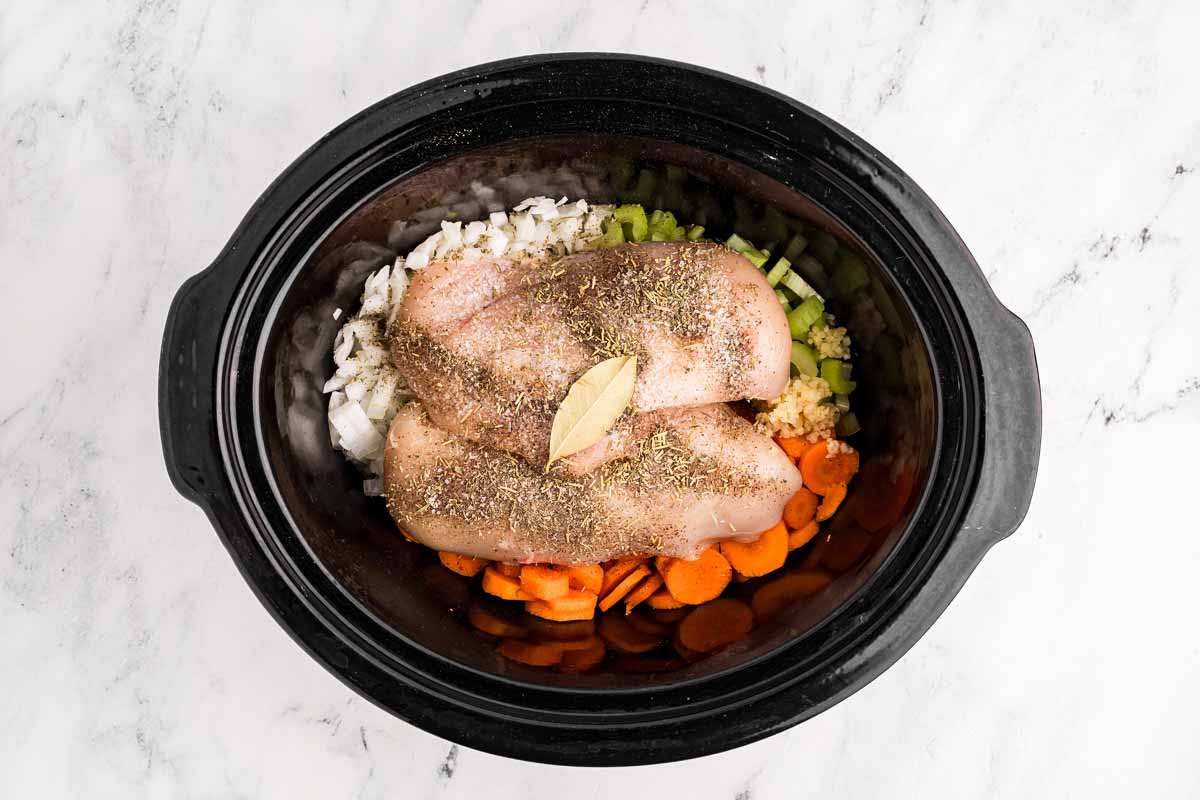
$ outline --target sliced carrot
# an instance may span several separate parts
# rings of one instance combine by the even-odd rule
[[[673,647],[676,651],[685,661],[690,662],[696,661],[704,657],[705,653],[691,649],[685,645],[680,641],[678,629],[677,629],[671,641]],[[693,609],[689,609],[688,611],[689,615]]]
[[[670,556],[657,556],[654,560],[655,569],[660,572],[663,572],[665,566],[673,560]]]
[[[603,660],[607,651],[603,640],[598,637],[591,637],[587,649],[570,650],[562,653],[561,661],[557,664],[557,669],[562,672],[573,673],[583,672],[594,667]]]
[[[839,531],[832,535],[828,545],[822,554],[820,563],[834,572],[841,572],[847,570],[860,560],[867,551],[872,541],[872,535],[861,528],[851,527]]]
[[[667,589],[678,601],[690,604],[704,603],[719,596],[729,584],[732,574],[732,567],[716,546],[707,548],[696,560],[673,559],[665,565],[662,572]]]
[[[622,614],[605,614],[600,617],[598,625],[598,632],[611,647],[622,652],[638,654],[650,651],[661,644],[664,637],[639,630],[628,622]]]
[[[604,578],[598,597],[605,598],[611,590],[642,564],[641,560],[626,557],[618,560],[605,567]]]
[[[781,567],[786,560],[788,551],[788,532],[782,521],[771,528],[761,533],[756,541],[744,543],[733,541],[725,541],[720,544],[720,551],[734,569],[741,574],[750,577],[755,577],[767,574]]]
[[[800,468],[804,483],[811,491],[823,495],[835,484],[847,484],[857,471],[859,464],[859,454],[847,445],[841,444],[837,453],[831,454],[829,449],[833,440],[825,440],[807,451],[800,461]]]
[[[550,601],[567,595],[570,590],[568,575],[566,571],[552,565],[531,564],[523,566],[520,575],[521,588],[527,593],[540,600]]]
[[[400,528],[400,532],[404,538],[410,542],[419,544],[421,543],[407,532]]]
[[[558,664],[563,656],[563,650],[552,645],[533,643],[508,638],[497,647],[497,652],[501,655],[514,661],[533,666],[552,666]]]
[[[666,588],[661,588],[653,594],[646,600],[646,604],[653,609],[660,610],[671,610],[684,608],[685,604],[674,598]]]
[[[734,570],[731,581],[736,584],[746,583],[754,578]]]
[[[804,526],[789,533],[788,540],[788,547],[789,551],[797,549],[805,545],[817,534],[820,528],[819,523],[814,519]]]
[[[624,578],[607,592],[600,600],[599,607],[602,612],[611,608],[634,589],[642,580],[651,574],[650,569],[643,565],[639,564]]]
[[[656,573],[648,576],[634,589],[625,597],[625,614],[629,614],[641,603],[646,600],[663,586],[663,578]]]
[[[815,519],[819,522],[827,520],[832,517],[845,498],[847,493],[847,488],[846,484],[834,484],[828,490],[822,499],[816,513]]]
[[[818,572],[795,572],[772,579],[756,590],[750,603],[755,617],[760,621],[772,618],[785,608],[801,598],[813,594],[828,585],[832,581],[828,575]]]
[[[802,487],[785,505],[783,513],[783,520],[788,527],[794,529],[802,528],[813,519],[818,507],[819,499],[811,490]]]
[[[593,619],[566,621],[555,621],[531,615],[525,615],[522,621],[534,638],[545,641],[583,640],[595,634],[595,623]]]
[[[678,636],[680,643],[691,650],[699,652],[709,652],[725,646],[740,638],[752,629],[754,621],[754,615],[749,606],[738,600],[730,598],[719,598],[694,609],[679,625]]]
[[[486,560],[462,555],[445,551],[439,551],[438,556],[442,564],[450,570],[466,577],[473,577],[485,568],[490,562]]]
[[[591,619],[594,615],[596,606],[596,595],[582,590],[572,590],[566,595],[550,600],[531,600],[527,602],[525,608],[528,613],[549,620],[560,622]]]
[[[775,436],[775,441],[791,459],[795,460],[800,458],[815,444],[799,437],[789,437]]]
[[[599,594],[603,586],[604,570],[600,564],[592,564],[583,566],[572,566],[567,569],[567,573],[571,588],[584,589]]]
[[[584,637],[586,638],[576,639],[542,641],[540,643],[557,648],[564,653],[591,649],[596,641],[600,638],[596,636]]]
[[[801,571],[810,571],[818,569],[824,556],[825,551],[829,548],[831,536],[827,531],[820,531],[819,534],[814,536],[812,545],[808,552],[798,566]]]
[[[503,574],[497,570],[492,565],[484,569],[482,585],[483,591],[506,600],[534,600],[533,596],[522,590],[520,582],[517,578]]]
[[[519,577],[523,565],[503,562],[495,562],[493,565],[497,571],[504,575],[512,577]]]
[[[467,615],[468,622],[477,629],[488,634],[501,637],[512,637],[524,635],[524,628],[507,620],[476,603],[469,607]]]

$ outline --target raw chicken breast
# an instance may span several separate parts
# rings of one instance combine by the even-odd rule
[[[636,244],[572,255],[550,263],[487,259],[433,263],[415,275],[388,330],[393,360],[435,424],[450,433],[518,454],[533,463],[546,463],[553,415],[572,382],[597,362],[616,355],[638,355],[638,376],[631,404],[640,412],[750,398],[777,398],[788,381],[791,341],[786,316],[763,274],[741,255],[721,245],[681,242]]]
[[[753,537],[779,520],[785,503],[801,486],[800,474],[779,447],[722,403],[660,412],[652,430],[642,432],[627,456],[611,460],[586,475],[579,476],[556,464],[548,472],[508,453],[453,436],[434,426],[420,404],[414,402],[398,412],[387,437],[384,478],[387,506],[395,521],[413,538],[430,547],[484,558],[516,562],[593,563],[635,552],[694,557],[717,539]]]

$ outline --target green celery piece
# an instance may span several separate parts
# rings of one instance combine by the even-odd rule
[[[671,241],[677,224],[673,213],[659,210],[655,210],[649,220],[649,232],[651,240],[656,241]]]
[[[652,229],[662,218],[664,213],[661,209],[656,209],[648,216],[648,222]]]
[[[825,230],[816,230],[811,238],[811,250],[816,257],[827,266],[833,267],[836,263],[838,248],[838,241]]]
[[[613,213],[613,217],[622,224],[626,241],[639,242],[645,240],[648,230],[648,223],[644,209],[641,205],[633,204],[617,206]]]
[[[701,240],[705,231],[704,225],[692,225],[687,228],[686,234],[686,238],[688,241],[695,242]]]
[[[775,293],[785,311],[786,312],[790,312],[792,308],[791,304],[786,294],[778,290]]]
[[[613,247],[623,244],[625,240],[621,223],[614,219],[609,219],[604,221],[602,235],[593,241],[592,247],[595,249],[601,249]]]
[[[822,359],[819,365],[820,377],[827,381],[832,391],[836,394],[851,394],[856,387],[856,382],[849,380],[850,370],[850,364],[836,359]]]
[[[671,233],[669,241],[685,241],[687,232],[685,228],[677,225]]]
[[[791,363],[799,373],[813,377],[817,377],[819,368],[815,352],[810,346],[793,340],[791,347]]]
[[[794,259],[795,263],[794,271],[801,275],[809,284],[820,290],[828,288],[829,281],[827,272],[823,264],[809,253],[806,252]]]
[[[777,241],[783,241],[788,237],[789,229],[787,222],[787,218],[775,208],[769,206],[765,208],[763,220],[763,225],[768,237]]]
[[[849,299],[854,292],[868,285],[868,278],[865,266],[857,256],[848,252],[843,252],[833,273],[832,282],[835,294],[839,297]]]
[[[845,437],[858,433],[861,429],[861,425],[856,415],[852,412],[847,412],[840,417],[836,424],[835,429],[839,437]]]
[[[803,339],[814,322],[823,317],[824,307],[820,300],[813,295],[806,298],[787,315],[792,338],[799,340]]]
[[[654,205],[654,199],[658,185],[658,174],[653,170],[644,168],[638,173],[637,182],[632,193],[637,203],[645,207]]]
[[[807,239],[802,235],[798,233],[792,236],[788,241],[783,252],[783,257],[791,261],[795,261],[804,251],[808,244]]]
[[[883,319],[888,330],[896,335],[900,335],[904,327],[896,307],[880,282],[874,282],[869,285],[869,295]]]
[[[738,252],[746,252],[751,250],[755,250],[754,246],[749,242],[734,232],[725,242],[726,246]]]
[[[773,267],[768,272],[766,276],[768,283],[773,287],[777,286],[785,274],[790,270],[791,262],[785,257],[781,257]]]
[[[850,411],[850,402],[848,394],[835,394],[833,400],[837,408],[844,413]]]
[[[790,270],[782,276],[779,282],[786,286],[802,298],[812,297],[821,298],[814,288],[809,284],[795,271]]]
[[[761,269],[770,256],[756,249],[751,248],[751,249],[742,252],[742,255],[746,257],[756,267]]]

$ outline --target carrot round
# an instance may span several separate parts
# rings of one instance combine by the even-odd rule
[[[508,621],[477,604],[473,604],[468,610],[467,618],[469,623],[478,630],[491,635],[502,637],[512,637],[524,635],[524,628]]]
[[[492,566],[488,566],[484,569],[482,585],[483,591],[505,600],[531,600],[536,599],[521,588],[521,584],[518,579],[501,573]]]
[[[735,641],[750,631],[754,622],[754,615],[749,606],[738,600],[730,598],[720,598],[695,608],[680,624],[678,630],[679,641],[688,649],[699,652],[710,652]]]
[[[603,585],[604,573],[603,567],[597,563],[583,566],[570,566],[567,571],[569,581],[571,588],[580,589],[585,589],[594,593],[599,594]]]
[[[761,621],[772,618],[785,608],[802,597],[813,594],[828,585],[832,581],[828,575],[818,572],[795,572],[772,579],[756,590],[751,600],[751,606],[755,617]]]
[[[787,558],[788,548],[788,532],[782,521],[771,528],[761,533],[756,541],[744,543],[733,541],[725,541],[720,544],[721,553],[738,573],[748,577],[755,577],[767,574],[781,567]]]
[[[569,650],[562,653],[561,660],[556,667],[561,672],[574,673],[583,672],[594,667],[604,659],[606,652],[606,647],[603,640],[598,637],[592,637],[588,641],[588,648]]]
[[[600,617],[598,625],[598,631],[601,637],[614,649],[622,652],[635,654],[647,652],[660,645],[663,640],[662,636],[648,633],[638,629],[629,623],[623,615],[613,614],[606,614]]]
[[[638,563],[633,570],[601,597],[599,607],[602,612],[608,610],[633,590],[642,580],[650,575],[650,568]]]
[[[820,528],[819,523],[814,519],[801,528],[791,531],[788,537],[788,547],[789,551],[797,549],[808,543],[818,532]]]
[[[802,487],[785,505],[783,513],[783,520],[789,528],[798,529],[803,527],[812,520],[818,508],[819,498],[809,489]]]
[[[627,615],[626,619],[632,626],[645,633],[661,637],[668,635],[672,631],[672,626],[668,624],[657,620],[647,615],[641,611],[636,611]]]
[[[861,528],[851,527],[840,531],[832,535],[827,546],[821,556],[821,564],[833,571],[840,572],[847,570],[860,560],[867,551],[872,541],[872,535]]]
[[[791,459],[795,460],[800,458],[815,444],[799,437],[789,437],[775,436],[775,441]]]
[[[628,615],[641,603],[646,600],[663,586],[663,580],[660,574],[655,573],[648,576],[634,589],[627,594],[625,598],[625,613]]]
[[[574,590],[563,596],[548,600],[531,600],[526,602],[525,608],[528,613],[544,619],[561,622],[591,619],[594,615],[596,606],[596,595],[582,590]]]
[[[564,653],[582,650],[587,650],[592,648],[599,637],[593,635],[588,637],[578,639],[556,640],[542,641],[540,643],[557,648]]]
[[[550,601],[566,595],[570,591],[568,575],[566,571],[551,565],[543,565],[536,564],[523,566],[520,575],[521,588],[527,593],[540,600]]]
[[[859,464],[859,454],[847,445],[838,443],[838,452],[830,453],[830,446],[838,440],[826,440],[820,442],[805,453],[799,464],[804,483],[811,491],[822,495],[828,492],[831,487],[838,484],[847,484],[857,471]]]
[[[655,592],[646,600],[646,604],[653,609],[662,611],[679,609],[684,608],[685,604],[678,600],[664,587]]]
[[[722,555],[717,546],[707,548],[696,560],[672,559],[661,569],[667,589],[677,600],[689,604],[699,604],[717,598],[728,585],[732,576],[732,569],[727,559]]]
[[[608,595],[611,590],[642,564],[639,559],[626,557],[615,561],[605,567],[603,580],[598,596],[602,598]]]
[[[845,498],[847,493],[847,487],[845,483],[832,485],[825,494],[816,512],[815,518],[818,522],[827,520],[832,517]]]
[[[481,571],[490,563],[488,560],[475,558],[446,551],[438,551],[438,556],[443,566],[460,575],[467,577],[473,577]]]
[[[511,577],[519,577],[522,569],[522,565],[513,563],[499,562],[494,562],[493,567],[502,574]]]
[[[680,641],[678,629],[677,629],[671,641],[673,647],[680,656],[687,662],[692,662],[703,658],[705,654],[701,652],[688,647]]]
[[[533,666],[552,666],[558,664],[563,656],[563,651],[559,648],[552,645],[533,643],[512,639],[506,639],[497,648],[497,652],[501,655],[514,661]]]

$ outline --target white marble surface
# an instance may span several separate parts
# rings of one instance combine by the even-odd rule
[[[9,797],[713,797],[1179,797],[1200,795],[1200,532],[1195,503],[1200,430],[1200,45],[1200,5],[1190,1],[1129,3],[907,2],[737,5],[717,2],[485,3],[416,3],[336,4],[302,15],[293,3],[150,0],[81,4],[17,0],[0,4],[0,291],[8,324],[0,366],[0,794]],[[1003,300],[1030,323],[1040,351],[1046,437],[1037,496],[1023,528],[990,554],[945,615],[900,663],[844,704],[790,732],[734,752],[679,765],[597,772],[529,765],[459,748],[397,721],[358,698],[301,653],[252,597],[200,511],[175,494],[162,467],[154,399],[158,350],[167,306],[178,285],[212,259],[253,200],[285,165],[324,132],[368,104],[411,83],[475,62],[546,50],[623,50],[693,61],[765,83],[834,116],[879,146],[922,184],[963,234]]]

